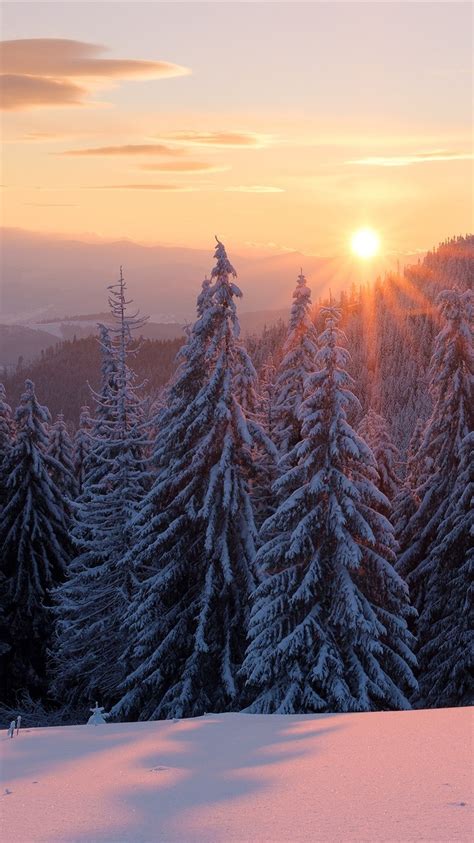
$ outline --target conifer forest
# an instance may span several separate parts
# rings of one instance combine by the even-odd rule
[[[126,265],[102,286],[111,317],[86,344],[95,368],[94,387],[81,382],[89,397],[76,414],[68,413],[66,394],[54,400],[64,410],[52,416],[29,368],[6,376],[0,388],[0,648],[2,709],[35,713],[37,724],[67,723],[98,701],[118,721],[195,717],[207,712],[300,713],[360,712],[465,706],[473,703],[474,429],[473,376],[474,236],[460,236],[442,243],[417,263],[365,285],[349,287],[336,296],[312,297],[312,280],[296,267],[288,320],[243,337],[239,327],[240,288],[237,268],[217,237],[207,277],[195,284],[196,312],[183,340],[152,345],[140,336],[145,323]],[[68,342],[48,360],[47,379],[61,392],[54,373]],[[145,376],[137,365],[147,351]]]

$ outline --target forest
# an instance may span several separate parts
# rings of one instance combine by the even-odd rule
[[[210,275],[197,290],[196,317],[184,340],[154,341],[140,338],[146,321],[132,302],[133,284],[121,274],[106,290],[113,323],[98,326],[98,337],[64,342],[0,384],[0,648],[2,711],[36,712],[38,723],[68,722],[97,699],[118,720],[148,720],[197,716],[207,712],[291,713],[373,711],[472,705],[473,601],[473,321],[474,235],[451,238],[404,271],[314,302],[303,270],[297,275],[287,323],[270,324],[260,335],[240,336],[237,273],[218,239]]]

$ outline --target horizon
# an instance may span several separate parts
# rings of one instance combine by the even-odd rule
[[[98,238],[201,249],[217,233],[231,251],[258,254],[294,252],[323,257],[348,257],[353,233],[366,226],[378,231],[381,256],[422,253],[450,235],[472,228],[471,5],[460,3],[257,3],[247,4],[93,3],[94,15],[84,14],[84,3],[5,3],[3,24],[4,118],[5,141],[3,202],[5,226],[82,239],[86,231]],[[389,49],[393,60],[384,60]]]

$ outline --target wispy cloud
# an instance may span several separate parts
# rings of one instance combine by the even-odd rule
[[[171,161],[167,162],[161,162],[157,164],[145,164],[140,166],[140,170],[152,171],[189,173],[194,172],[222,172],[228,170],[230,167],[223,165],[214,165],[210,163],[191,161]]]
[[[165,139],[187,144],[201,146],[247,147],[258,147],[266,145],[268,141],[268,136],[246,131],[220,131],[204,132],[184,130],[160,136]]]
[[[468,160],[472,159],[474,156],[473,152],[460,152],[435,151],[391,156],[375,156],[352,160],[345,162],[346,164],[353,165],[388,167],[400,167],[433,162],[445,161]]]
[[[135,190],[173,192],[193,192],[196,188],[190,185],[161,184],[147,183],[139,183],[135,184],[95,185],[89,186],[83,189],[98,190]]]
[[[79,157],[98,156],[131,156],[154,155],[172,155],[181,154],[185,151],[163,144],[125,144],[125,145],[85,148],[68,150],[52,154],[64,156],[75,156]]]
[[[49,203],[27,202],[22,204],[26,206],[39,207],[78,207],[78,205],[74,203]]]
[[[282,193],[286,191],[282,188],[273,186],[259,185],[238,185],[236,186],[230,186],[225,188],[226,193],[227,192],[254,193]]]
[[[106,47],[69,39],[38,38],[34,39],[19,39],[0,42],[0,65],[2,69],[2,109],[7,110],[22,110],[40,106],[45,107],[84,105],[93,85],[99,83],[102,87],[121,80],[166,78],[187,75],[191,72],[188,68],[166,61],[151,61],[101,58]]]

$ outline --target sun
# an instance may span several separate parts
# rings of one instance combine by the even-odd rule
[[[365,259],[371,258],[378,253],[380,245],[380,239],[377,233],[372,228],[364,228],[355,232],[352,237],[351,242],[352,251],[359,257]]]

